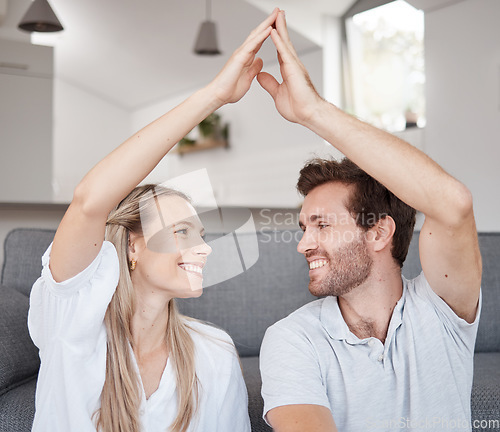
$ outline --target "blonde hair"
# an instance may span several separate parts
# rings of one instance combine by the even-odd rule
[[[97,430],[104,432],[140,432],[139,410],[141,399],[140,378],[135,370],[128,344],[133,345],[131,322],[135,307],[133,287],[129,269],[128,248],[129,233],[133,232],[141,235],[142,231],[140,214],[145,205],[153,206],[153,198],[144,203],[145,197],[179,196],[189,201],[185,195],[177,191],[154,185],[145,185],[135,188],[110,214],[107,222],[105,238],[114,244],[118,254],[120,271],[119,281],[116,290],[106,312],[104,321],[107,329],[107,352],[105,381],[101,395],[101,406],[95,413]],[[169,351],[170,360],[175,370],[178,408],[177,415],[169,430],[173,432],[185,432],[196,413],[198,402],[198,379],[195,368],[195,347],[189,332],[188,318],[178,312],[174,298],[168,304],[169,315],[165,338]]]

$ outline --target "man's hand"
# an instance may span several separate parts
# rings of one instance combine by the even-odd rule
[[[287,30],[284,11],[279,11],[276,21],[276,29],[271,30],[271,37],[277,49],[281,73],[283,80],[281,84],[270,74],[262,72],[257,75],[257,79],[263,88],[273,97],[277,109],[282,116],[289,121],[302,124],[306,124],[308,120],[314,113],[317,108],[323,101],[315,89],[304,66],[300,61],[290,40]]]

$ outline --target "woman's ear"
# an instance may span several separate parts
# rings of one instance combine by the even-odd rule
[[[395,232],[396,226],[394,219],[388,215],[378,220],[376,224],[370,229],[370,234],[367,238],[371,241],[374,252],[378,252],[382,250],[392,243],[392,239]]]
[[[132,253],[133,255],[136,251],[137,240],[139,236],[135,233],[131,232],[129,232],[128,239],[128,248],[129,256],[132,257]]]

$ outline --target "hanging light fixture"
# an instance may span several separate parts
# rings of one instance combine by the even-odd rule
[[[201,24],[196,41],[195,45],[194,52],[199,55],[217,55],[222,54],[218,48],[216,30],[215,22],[211,21],[211,0],[206,0],[206,20]]]
[[[21,20],[18,26],[19,29],[29,32],[57,32],[63,30],[63,27],[49,4],[47,0],[34,0]]]

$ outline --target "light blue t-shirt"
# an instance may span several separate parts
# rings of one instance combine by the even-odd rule
[[[325,406],[330,409],[338,430],[344,432],[407,430],[438,430],[471,431],[471,411],[470,402],[473,374],[473,354],[480,312],[479,305],[475,321],[470,324],[456,315],[452,310],[431,288],[422,272],[417,278],[410,280],[403,279],[403,294],[392,314],[385,344],[373,337],[361,339],[351,333],[338,307],[337,298],[332,296],[309,303],[270,327],[265,334],[261,350],[260,365],[263,384],[264,418],[269,410],[283,405],[310,404]]]

